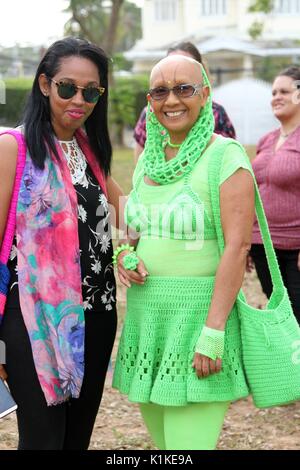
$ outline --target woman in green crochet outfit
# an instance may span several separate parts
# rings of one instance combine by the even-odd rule
[[[214,449],[230,402],[247,396],[249,392],[243,370],[240,333],[235,301],[243,280],[247,254],[250,248],[254,210],[254,187],[250,163],[242,147],[236,141],[213,134],[214,125],[210,84],[202,66],[194,60],[177,54],[161,60],[152,70],[148,95],[147,138],[145,150],[140,158],[133,177],[133,189],[128,199],[125,211],[125,220],[132,233],[139,235],[128,240],[130,245],[120,245],[114,256],[121,282],[127,286],[127,312],[116,361],[113,386],[128,396],[129,400],[139,403],[142,416],[156,446],[161,449],[193,450]],[[216,230],[216,223],[222,224],[226,246],[223,254],[219,252]],[[215,206],[220,207],[221,220],[216,220]]]

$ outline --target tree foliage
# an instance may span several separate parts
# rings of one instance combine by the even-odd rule
[[[134,4],[126,0],[69,0],[69,5],[66,10],[72,15],[65,27],[65,33],[87,39],[103,48],[110,56],[115,52],[123,51],[131,47],[141,35],[141,16],[140,9]]]
[[[129,77],[117,77],[114,84],[109,91],[109,127],[114,143],[122,144],[122,139],[123,129],[127,126],[134,126],[139,116],[141,111],[146,104],[146,95],[148,87],[148,76],[135,76]],[[0,126],[16,126],[22,115],[23,109],[27,96],[31,89],[33,79],[5,79],[6,97],[6,106],[0,104]]]
[[[268,14],[273,10],[274,6],[274,0],[254,0],[251,4],[248,10],[249,12],[254,13],[263,13],[267,15]],[[263,21],[261,21],[255,20],[252,24],[248,30],[248,32],[252,39],[256,39],[260,37],[263,33],[264,25]]]
[[[274,6],[274,0],[256,0],[254,1],[253,1],[249,8],[249,12],[258,12],[269,13],[273,10]]]
[[[256,76],[261,79],[268,82],[272,83],[277,74],[287,67],[291,65],[291,57],[265,57],[262,61],[260,67],[257,72]]]
[[[254,21],[251,25],[248,30],[248,32],[251,38],[255,40],[261,36],[263,31],[264,25],[262,22],[258,21]]]

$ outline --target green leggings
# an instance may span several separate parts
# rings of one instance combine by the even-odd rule
[[[185,406],[162,406],[154,404],[140,404],[141,413],[148,430],[156,447],[161,450],[211,450],[215,449],[227,410],[231,402],[214,402],[212,403],[202,403],[192,404]]]

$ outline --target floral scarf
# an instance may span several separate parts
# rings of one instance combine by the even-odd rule
[[[58,160],[50,153],[46,159],[44,170],[36,169],[27,151],[25,166],[21,183],[16,216],[16,227],[18,258],[18,278],[21,310],[30,340],[36,371],[48,405],[54,405],[62,402],[70,397],[79,398],[84,372],[84,314],[82,298],[76,191],[73,186],[69,169],[59,144],[57,142]],[[85,134],[80,130],[76,132],[77,140],[102,189],[106,195],[105,179],[88,144]]]

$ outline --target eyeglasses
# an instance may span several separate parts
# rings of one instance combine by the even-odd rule
[[[51,78],[50,79],[57,87],[57,91],[60,98],[65,99],[70,99],[75,96],[78,90],[82,90],[82,94],[84,99],[87,103],[96,103],[100,97],[105,91],[104,87],[89,86],[87,87],[77,86],[73,83],[64,81],[60,81],[58,82]]]
[[[201,83],[197,85],[195,84],[181,84],[171,88],[169,88],[164,86],[160,86],[149,90],[149,94],[153,100],[157,101],[166,99],[169,95],[171,91],[179,98],[187,98],[191,97],[195,95],[199,95],[199,91],[202,87]]]

